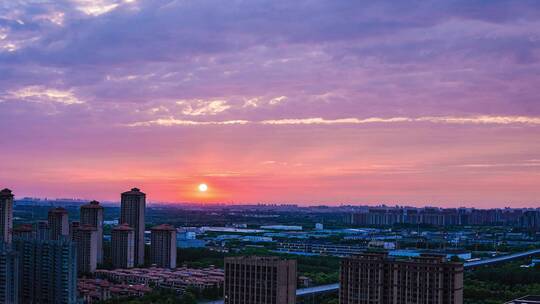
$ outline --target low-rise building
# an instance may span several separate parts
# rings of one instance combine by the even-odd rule
[[[343,256],[348,256],[361,253],[366,250],[366,246],[348,245],[343,245],[327,243],[305,242],[279,242],[277,245],[277,251],[283,253],[297,254],[310,255],[320,255]]]
[[[148,268],[117,269],[115,270],[97,270],[95,274],[98,278],[105,279],[118,283],[131,284],[142,284],[146,286],[168,288],[178,291],[183,291],[189,287],[200,289],[213,288],[222,288],[224,279],[224,270],[212,266],[206,268],[198,269],[183,267],[173,269],[152,267]]]
[[[83,278],[78,280],[77,285],[77,290],[84,303],[89,304],[97,302],[104,301],[111,299],[118,299],[126,297],[139,297],[144,295],[153,289],[143,284],[135,284],[115,283],[102,279],[87,279]]]
[[[260,226],[261,229],[275,230],[294,231],[299,231],[303,229],[303,227],[301,226],[282,225],[281,225],[268,225],[264,226]]]

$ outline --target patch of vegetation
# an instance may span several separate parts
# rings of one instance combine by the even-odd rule
[[[501,303],[530,294],[540,294],[540,267],[522,268],[519,267],[520,263],[511,263],[494,267],[487,267],[479,269],[466,273],[464,281],[464,304],[495,304]]]
[[[225,254],[220,252],[212,251],[208,249],[202,248],[187,248],[185,249],[178,249],[177,258],[177,265],[179,266],[186,265],[192,268],[203,268],[208,267],[211,265],[222,268],[223,266]]]

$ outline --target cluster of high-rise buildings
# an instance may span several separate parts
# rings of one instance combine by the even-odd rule
[[[0,190],[0,303],[77,303],[77,276],[94,273],[98,264],[102,264],[104,259],[103,248],[103,228],[104,208],[96,201],[92,201],[80,207],[80,220],[69,222],[67,209],[59,207],[49,209],[47,221],[41,221],[33,225],[27,223],[13,229],[13,202],[14,196],[9,189]],[[121,213],[118,227],[113,228],[111,234],[111,260],[113,268],[129,268],[145,265],[144,246],[146,195],[136,188],[121,194]],[[176,267],[176,230],[172,226],[164,224],[151,228],[150,263],[158,267],[171,268]]]
[[[443,255],[423,255],[414,258],[400,259],[391,257],[385,252],[367,252],[342,259],[340,267],[339,304],[407,304],[411,303],[426,304],[463,304],[463,274],[464,268],[462,263],[449,261]],[[295,304],[297,299],[296,286],[296,261],[284,259],[277,257],[247,257],[241,256],[225,258],[224,304]]]
[[[348,258],[342,260],[340,276],[340,304],[368,304],[372,303],[387,304],[415,303],[422,304],[463,304],[463,263],[447,261],[444,256],[436,255],[424,255],[410,259],[398,259],[389,257],[387,253],[380,253],[366,253]]]
[[[195,273],[189,269],[167,270],[163,268],[176,268],[176,230],[172,225],[162,224],[151,228],[149,263],[145,262],[145,224],[146,194],[135,188],[121,194],[121,210],[119,224],[111,229],[111,250],[107,256],[115,271],[104,270],[96,271],[98,265],[104,263],[103,236],[104,208],[95,200],[80,207],[80,221],[69,221],[67,209],[57,207],[49,210],[47,220],[31,224],[23,224],[13,228],[13,193],[8,189],[0,190],[0,303],[78,303],[77,288],[77,276],[95,273],[98,277],[111,278],[124,284],[137,284],[148,287],[150,281],[154,286],[183,290],[188,286],[220,286],[223,281],[224,304],[296,304],[297,261],[278,257],[254,257],[238,256],[225,258],[224,271],[211,268]],[[347,247],[346,257],[342,258],[340,267],[339,304],[406,304],[410,303],[441,304],[463,304],[463,263],[449,261],[446,256],[437,254],[421,254],[415,257],[403,258],[392,257],[383,251],[366,252],[357,248]],[[540,214],[538,210],[517,211],[424,208],[420,209],[394,208],[373,208],[352,215],[353,223],[363,225],[424,224],[441,226],[510,223],[530,227],[540,227]],[[104,297],[93,295],[99,290],[114,294],[123,294],[121,288],[104,283],[97,279],[88,279],[82,285],[86,291],[85,297],[100,299]],[[143,294],[150,289],[137,287],[125,294]],[[160,268],[136,268],[150,263]]]
[[[474,225],[505,225],[518,226],[530,229],[540,229],[540,210],[506,209],[481,209],[459,208],[436,208],[432,207],[420,208],[392,207],[381,207],[377,208],[370,208],[361,212],[353,213],[351,217],[351,223],[358,225],[387,226],[397,224],[411,224],[415,225],[420,224],[439,226]]]

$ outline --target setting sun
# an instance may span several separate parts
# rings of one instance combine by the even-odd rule
[[[203,184],[199,184],[198,187],[199,192],[205,192],[209,189],[208,188],[207,184],[201,183]]]

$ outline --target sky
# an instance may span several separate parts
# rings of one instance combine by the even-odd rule
[[[459,1],[337,1],[77,0],[0,0],[0,188],[9,187],[17,196],[119,200],[119,193],[137,186],[154,202],[346,204],[387,204],[479,207],[539,207],[540,199],[540,1],[463,0]],[[203,193],[196,190],[199,183],[207,183],[209,190]]]

